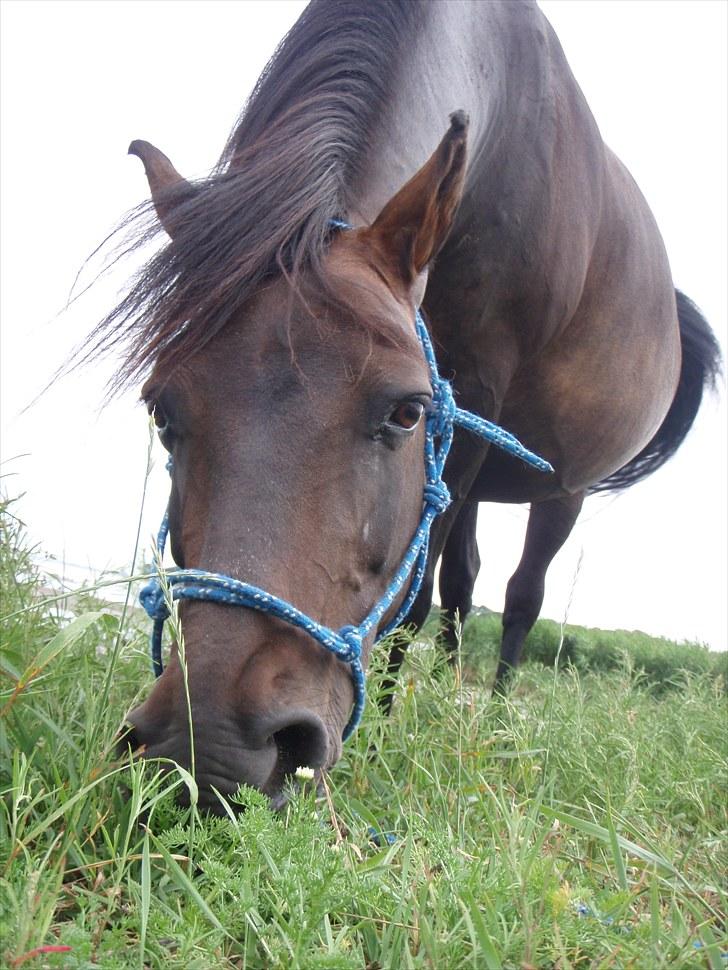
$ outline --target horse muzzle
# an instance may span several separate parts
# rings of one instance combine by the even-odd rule
[[[236,803],[230,801],[241,785],[253,786],[268,796],[274,809],[285,805],[287,790],[299,767],[313,769],[315,777],[320,777],[321,770],[334,763],[341,754],[341,742],[333,739],[318,714],[304,709],[292,709],[273,715],[246,717],[244,724],[229,718],[211,718],[209,714],[186,722],[160,724],[145,702],[127,717],[128,727],[119,742],[119,748],[150,760],[158,759],[163,770],[172,771],[176,762],[194,776],[199,791],[198,802],[200,807],[214,814],[223,814],[225,810],[219,796],[224,797],[235,811]],[[178,794],[178,802],[189,805],[189,791],[185,785]]]

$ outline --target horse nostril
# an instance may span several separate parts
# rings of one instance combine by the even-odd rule
[[[284,776],[294,774],[298,767],[318,768],[326,764],[329,746],[327,732],[322,721],[314,715],[302,715],[284,724],[271,734],[278,749],[278,772]]]

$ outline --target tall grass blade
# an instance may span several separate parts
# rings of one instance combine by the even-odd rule
[[[139,965],[140,970],[144,970],[145,962],[146,940],[151,900],[151,873],[149,839],[149,831],[145,830],[142,852],[141,869],[141,899],[140,922]]]
[[[478,968],[483,966],[488,970],[502,970],[503,964],[485,924],[477,904],[471,895],[462,894],[458,901],[473,941],[473,967]],[[482,952],[483,962],[478,957],[478,946]]]
[[[628,892],[629,888],[625,866],[617,832],[615,827],[611,809],[611,800],[607,797],[606,813],[607,823],[607,828],[612,855],[619,885],[624,892]]]
[[[150,833],[159,852],[167,865],[169,874],[172,879],[183,892],[191,898],[208,921],[228,939],[235,942],[233,938],[221,923],[212,911],[209,905],[199,892],[190,878],[175,860],[162,841]]]
[[[578,817],[559,809],[553,809],[543,805],[541,811],[548,817],[569,825],[581,832],[606,844],[611,845],[611,837],[608,829],[595,823]],[[663,856],[657,854],[615,833],[617,844],[623,851],[635,857],[652,864],[674,876],[679,877],[679,872],[672,863]]]
[[[104,616],[112,616],[107,611],[95,611],[82,614],[77,617],[55,635],[39,652],[25,670],[18,681],[16,690],[21,691],[62,651],[71,647],[82,637],[90,626]]]

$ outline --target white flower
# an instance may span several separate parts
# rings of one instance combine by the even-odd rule
[[[296,768],[295,777],[301,780],[312,780],[314,777],[314,769],[309,767],[304,766],[300,766]]]

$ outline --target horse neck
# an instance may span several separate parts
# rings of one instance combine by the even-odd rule
[[[466,199],[475,182],[489,179],[489,168],[501,163],[500,144],[515,137],[513,128],[527,125],[549,82],[549,67],[544,42],[534,42],[534,34],[542,36],[547,26],[539,10],[532,3],[496,3],[426,4],[417,30],[402,39],[400,58],[392,79],[391,94],[371,133],[370,146],[359,168],[359,174],[350,188],[349,218],[354,222],[370,223],[393,194],[409,179],[433,152],[447,126],[449,114],[463,108],[470,116],[469,147],[470,162]]]
[[[554,32],[534,3],[427,4],[427,16],[418,33],[404,46],[391,97],[374,134],[349,213],[351,221],[371,222],[383,205],[428,157],[442,136],[449,112],[461,107],[470,114],[469,163],[463,200],[451,233],[432,270],[424,303],[444,369],[458,375],[455,383],[470,407],[483,407],[482,386],[495,401],[501,399],[521,361],[553,338],[580,300],[603,215],[604,146],[592,116],[575,81]]]

